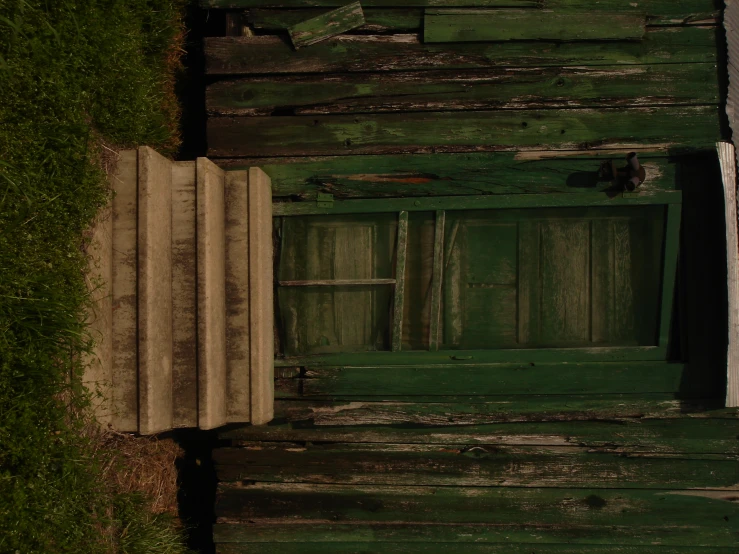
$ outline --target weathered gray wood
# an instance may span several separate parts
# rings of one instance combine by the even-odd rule
[[[513,40],[551,40],[566,41],[589,40],[639,40],[644,37],[646,20],[644,16],[602,12],[598,12],[598,17],[593,17],[593,12],[575,13],[551,10],[516,10],[498,9],[494,10],[472,9],[427,9],[424,16],[423,37],[425,43],[446,42],[504,41]]]
[[[360,2],[356,1],[340,7],[310,19],[303,21],[292,26],[288,29],[293,45],[296,49],[314,44],[364,25],[365,21]]]
[[[541,422],[598,420],[634,417],[672,418],[684,415],[691,417],[716,417],[737,418],[736,411],[718,412],[719,403],[715,400],[678,400],[674,394],[626,395],[590,395],[547,396],[481,397],[409,397],[386,402],[361,400],[353,401],[326,401],[280,400],[275,402],[276,418],[285,422],[301,422],[302,426],[355,425],[416,425],[442,427],[465,425],[483,425],[508,422]]]
[[[570,526],[629,526],[635,529],[654,527],[694,529],[703,528],[708,541],[714,533],[719,537],[721,529],[736,534],[739,506],[733,501],[736,491],[707,491],[685,494],[670,490],[582,489],[480,488],[451,487],[389,486],[259,483],[245,485],[224,483],[219,486],[216,507],[217,520],[222,523],[295,524],[312,524],[331,521],[354,525],[365,523],[413,523],[419,525],[433,524],[468,523],[506,526],[523,525],[566,528]]]
[[[140,434],[147,435],[172,429],[173,420],[172,386],[173,335],[172,330],[172,162],[148,147],[140,147],[138,153],[138,373],[139,416],[138,429]]]
[[[737,183],[735,149],[732,143],[726,142],[719,142],[717,146],[722,173],[724,196],[727,250],[728,296],[728,322],[729,334],[728,341],[726,403],[727,407],[739,407],[739,242],[737,226],[736,189]]]
[[[615,195],[611,193],[550,194],[541,196],[537,195],[495,195],[473,196],[455,196],[414,199],[409,198],[348,200],[334,202],[331,207],[319,207],[316,203],[304,202],[291,202],[275,203],[273,208],[275,215],[286,216],[367,213],[381,213],[395,211],[424,211],[455,210],[500,209],[559,207],[605,206],[611,207],[622,205],[631,206],[661,204],[681,204],[681,191],[645,192],[628,195]]]
[[[314,158],[294,158],[223,159],[218,161],[220,166],[234,169],[255,166],[262,168],[271,177],[274,197],[289,197],[315,201],[317,192],[329,192],[339,199],[400,196],[404,197],[489,194],[531,194],[561,192],[572,193],[601,192],[611,187],[610,181],[599,182],[597,172],[601,159],[624,159],[624,150],[600,151],[536,152],[514,153],[510,152],[384,156],[341,156]],[[639,152],[639,157],[649,177],[640,187],[641,191],[672,190],[676,188],[676,163],[658,152]]]
[[[407,247],[408,221],[408,214],[405,210],[398,214],[398,222],[395,261],[395,284],[393,300],[393,315],[391,331],[392,332],[391,347],[392,351],[400,351],[402,345],[403,327],[403,319],[405,292],[405,280]]]
[[[579,488],[678,489],[701,488],[739,491],[737,483],[737,460],[735,456],[696,454],[689,455],[660,453],[623,455],[596,448],[500,446],[477,445],[470,447],[459,446],[411,444],[308,444],[298,447],[290,443],[257,443],[239,448],[221,448],[215,450],[213,456],[216,471],[220,482],[247,481],[356,485],[516,487],[535,488]]]
[[[225,173],[206,158],[197,158],[197,184],[198,296],[198,396],[199,426],[202,430],[215,428],[227,423],[226,405],[227,395],[226,339],[226,291],[225,260],[226,254],[224,189]]]
[[[557,364],[511,364],[467,366],[442,366],[309,368],[297,377],[276,379],[276,398],[321,397],[351,399],[364,399],[412,396],[439,396],[467,395],[474,396],[530,394],[597,394],[620,393],[679,393],[683,382],[684,365],[661,362],[631,362],[627,363]],[[695,394],[710,393],[705,386],[701,389],[700,383],[695,383]]]
[[[138,308],[137,289],[137,262],[138,174],[138,150],[127,150],[120,152],[112,187],[115,192],[112,202],[113,215],[112,244],[112,334],[113,339],[112,380],[112,425],[119,432],[138,432],[138,358],[137,321]]]
[[[266,423],[272,419],[274,407],[274,344],[272,214],[271,189],[269,177],[258,168],[250,168],[248,176],[249,238],[249,293],[250,319],[251,417],[250,421],[256,425]]]
[[[652,2],[647,5],[639,4],[635,7],[622,5],[616,6],[616,10],[624,8],[635,15],[642,16],[646,13],[649,25],[714,25],[718,23],[720,13],[709,0],[704,0],[701,7],[696,3],[686,6],[681,14],[670,14],[655,15],[654,10],[660,7]],[[359,29],[363,31],[402,33],[423,30],[424,8],[369,8],[364,9],[366,24]],[[326,8],[281,9],[263,8],[247,9],[247,17],[250,25],[255,29],[273,31],[284,30],[308,17],[314,17],[324,12]],[[595,8],[592,4],[582,7],[585,11]],[[690,8],[696,10],[691,13]]]
[[[206,99],[208,112],[215,115],[268,115],[279,108],[296,114],[347,113],[403,111],[464,110],[494,108],[578,107],[626,107],[636,105],[700,104],[717,103],[719,95],[715,63],[695,64],[654,64],[650,65],[581,67],[499,68],[461,72],[435,71],[357,74],[278,76],[219,81],[208,86]]]
[[[346,542],[250,543],[218,543],[217,548],[218,554],[343,554],[349,552],[361,552],[365,554],[447,554],[459,546],[458,543],[440,542],[414,543],[402,542],[375,542],[370,539],[364,541]],[[565,543],[549,544],[516,544],[507,542],[503,544],[464,544],[464,552],[468,554],[734,554],[735,549],[731,547],[661,546],[647,545],[603,545],[591,544],[581,545]]]
[[[250,37],[214,37],[205,39],[206,71],[210,74],[273,74],[372,71],[393,71],[423,69],[477,69],[497,67],[550,67],[674,63],[716,62],[715,32],[713,28],[688,27],[678,28],[649,28],[643,42],[566,43],[561,45],[544,42],[527,43],[513,42],[498,44],[422,44],[415,35],[394,35],[385,37],[342,35],[297,52],[281,38],[268,36]]]
[[[225,228],[226,252],[225,267],[227,384],[226,403],[227,418],[229,422],[249,422],[251,415],[250,367],[249,302],[249,228],[248,205],[248,171],[230,171],[225,173]]]
[[[387,154],[448,152],[543,150],[594,150],[618,147],[628,152],[633,147],[664,147],[675,150],[704,150],[712,147],[719,135],[719,112],[716,106],[686,107],[663,107],[602,110],[567,109],[557,110],[508,110],[469,112],[429,112],[398,114],[370,114],[352,115],[210,118],[208,124],[209,155],[215,157],[249,156]]]
[[[173,366],[172,371],[173,427],[197,427],[198,423],[197,325],[197,249],[196,162],[175,162],[172,167],[172,300]]]
[[[672,418],[651,419],[647,418],[628,418],[603,420],[497,423],[482,425],[430,425],[422,424],[388,425],[327,426],[309,425],[306,421],[259,427],[241,427],[222,432],[220,438],[232,441],[233,446],[256,441],[377,443],[471,445],[479,444],[506,445],[602,447],[617,452],[666,452],[739,454],[739,422],[735,419],[682,417],[678,414]]]

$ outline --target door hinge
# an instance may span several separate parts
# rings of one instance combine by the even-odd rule
[[[334,202],[334,198],[332,194],[326,193],[317,193],[317,208],[333,208]]]

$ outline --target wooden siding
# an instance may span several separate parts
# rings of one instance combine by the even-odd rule
[[[350,553],[702,554],[734,552],[739,531],[739,424],[737,411],[723,409],[721,318],[722,197],[713,144],[722,135],[716,22],[724,5],[713,0],[661,0],[633,3],[610,0],[369,0],[362,3],[364,26],[295,51],[285,30],[348,3],[340,0],[201,0],[204,6],[242,10],[257,36],[208,38],[206,54],[209,155],[226,170],[260,166],[272,181],[277,267],[277,351],[289,354],[275,359],[275,417],[268,425],[225,429],[213,458],[219,479],[214,536],[218,553]],[[656,201],[662,213],[651,230],[624,234],[624,221],[556,219],[484,231],[454,229],[460,209],[531,208],[639,210]],[[620,169],[628,152],[637,151],[648,177],[633,196],[597,176],[601,162],[613,160]],[[513,318],[504,329],[468,324],[446,304],[463,299],[473,308],[509,306]],[[519,9],[531,24],[510,26],[505,41],[491,40],[477,24],[480,9],[490,21]],[[645,321],[630,306],[657,305],[648,345],[596,346],[620,339]],[[587,338],[595,348],[516,348],[519,337],[554,342]],[[658,285],[633,277],[634,259],[659,259]],[[461,17],[446,30],[428,23],[450,9]],[[677,238],[682,223],[683,242],[652,252],[661,232]],[[501,339],[502,350],[473,350],[464,343],[470,336],[481,343]],[[458,264],[458,287],[437,267]],[[585,11],[592,21],[586,30],[574,25]],[[481,42],[428,42],[473,37]],[[560,27],[542,24],[553,13]]]

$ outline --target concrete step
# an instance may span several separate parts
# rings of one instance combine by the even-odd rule
[[[274,341],[272,210],[271,180],[260,168],[250,168],[248,172],[249,251],[249,292],[250,322],[251,424],[263,424],[269,422],[274,416]]]
[[[173,427],[198,427],[197,341],[197,240],[196,229],[197,221],[196,198],[196,163],[192,161],[172,163],[172,255],[173,365],[172,369]]]
[[[226,173],[225,188],[226,289],[226,337],[227,379],[226,416],[228,422],[249,422],[251,414],[250,365],[249,261],[248,171],[231,171]]]
[[[226,335],[225,252],[226,248],[225,231],[225,173],[205,157],[196,160],[197,184],[197,235],[198,351],[198,424],[201,429],[211,429],[227,423],[226,410],[227,379],[226,366]]]
[[[172,383],[173,340],[172,329],[172,162],[148,147],[140,147],[138,159],[139,180],[138,185],[138,287],[139,405],[139,434],[152,434],[171,429],[173,424]]]
[[[110,183],[114,193],[112,204],[113,218],[112,225],[112,359],[111,424],[117,430],[123,432],[138,432],[138,389],[137,286],[138,151],[133,150],[120,152],[116,170]]]

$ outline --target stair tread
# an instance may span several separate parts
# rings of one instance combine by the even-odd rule
[[[225,223],[224,172],[205,157],[196,160],[197,168],[197,264],[198,310],[198,420],[200,429],[211,429],[227,423],[225,400],[226,396],[226,306],[225,283]]]
[[[171,221],[172,199],[172,181],[171,162],[150,148],[142,146],[139,150],[139,191],[138,257],[139,267],[138,297],[139,315],[139,434],[151,434],[171,429],[172,425],[172,361],[173,357],[172,324],[172,230]]]
[[[137,227],[138,201],[137,193],[138,171],[138,152],[134,150],[120,151],[116,170],[111,183],[115,193],[112,203],[113,214],[112,231],[112,330],[113,334],[112,347],[112,394],[111,403],[113,427],[122,432],[133,432],[138,430],[138,408],[137,359],[138,353],[137,330]]]
[[[249,322],[249,254],[248,171],[228,171],[226,175],[225,188],[226,289],[227,385],[226,410],[228,422],[250,422],[250,351]]]
[[[172,166],[172,273],[173,381],[172,385],[173,403],[173,424],[174,428],[198,426],[197,372],[197,294],[196,273],[197,269],[196,206],[196,165],[194,161],[186,162],[175,162]]]

